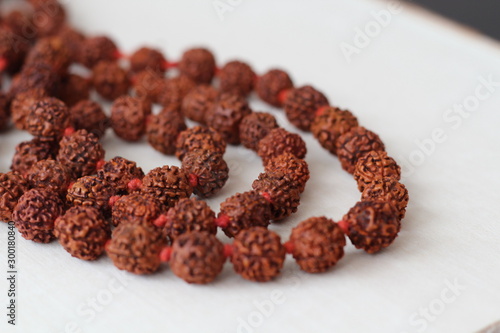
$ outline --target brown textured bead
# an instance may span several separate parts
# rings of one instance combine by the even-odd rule
[[[39,1],[34,7],[33,18],[34,31],[35,30],[37,35],[40,37],[55,35],[63,25],[66,19],[66,13],[64,9],[61,4],[59,4],[57,0],[47,0],[43,1]]]
[[[134,179],[138,179],[142,180],[144,176],[143,170],[134,162],[121,157],[117,156],[106,162],[101,169],[99,169],[97,174],[99,178],[104,180],[111,185],[115,189],[118,194],[126,194],[129,190],[128,185],[130,181]]]
[[[212,108],[218,97],[218,91],[210,85],[199,85],[191,90],[184,98],[182,102],[181,109],[182,113],[188,118],[199,123],[204,124],[205,122],[205,116],[208,111]]]
[[[116,267],[122,270],[137,274],[150,274],[159,269],[161,263],[160,258],[160,253],[166,244],[166,239],[160,230],[144,224],[129,224],[125,223],[120,225],[113,230],[111,241],[106,249],[108,255]]]
[[[24,61],[26,55],[30,47],[29,41],[23,38],[21,38],[15,33],[4,28],[0,28],[0,58],[4,59],[6,64],[5,70],[11,75],[19,71]]]
[[[25,10],[12,10],[0,19],[0,21],[4,24],[5,28],[7,28],[15,35],[26,40],[26,42],[32,41],[37,38],[35,28],[34,30],[32,12]]]
[[[61,195],[65,194],[72,179],[71,176],[70,170],[63,165],[56,161],[51,159],[41,160],[33,165],[28,172],[27,179],[31,188],[44,188]]]
[[[41,141],[35,138],[29,141],[22,142],[16,146],[15,153],[12,161],[11,170],[16,171],[22,174],[26,174],[31,167],[37,162],[43,160],[54,158],[56,152],[50,142]]]
[[[80,51],[79,62],[88,68],[91,69],[101,61],[114,61],[117,59],[118,49],[116,45],[112,40],[107,37],[103,36],[98,36],[85,39],[81,44]]]
[[[223,188],[229,177],[229,169],[221,153],[204,150],[196,150],[187,153],[182,160],[182,167],[192,182],[194,193],[200,197],[204,198],[213,196]]]
[[[144,134],[146,130],[146,121],[147,117],[151,112],[151,105],[137,98],[129,96],[123,96],[117,99],[116,99],[111,108],[111,115],[110,119],[112,128],[118,137],[128,141],[138,141]]]
[[[277,69],[273,69],[258,78],[256,86],[256,91],[260,98],[264,101],[276,107],[282,107],[282,102],[279,95],[282,92],[293,88],[293,83],[287,73],[281,70]]]
[[[19,198],[27,191],[29,187],[27,182],[20,173],[15,171],[11,172],[5,173],[0,173],[0,221],[7,222],[11,221],[12,215],[13,212],[18,203]]]
[[[102,108],[97,102],[90,100],[86,99],[77,103],[69,109],[70,118],[72,126],[77,130],[84,129],[91,133],[95,134],[99,138],[104,136],[106,130],[109,126],[109,120]]]
[[[47,243],[54,239],[53,229],[55,220],[64,213],[64,202],[59,198],[58,194],[46,189],[31,189],[22,195],[15,208],[12,215],[16,227],[22,236],[26,239],[41,243]]]
[[[93,67],[92,74],[92,83],[96,91],[104,98],[110,100],[114,100],[123,95],[126,95],[130,87],[130,83],[126,71],[113,61],[101,61]]]
[[[153,196],[163,204],[169,207],[173,207],[178,200],[182,198],[188,198],[192,193],[193,189],[189,183],[187,175],[182,169],[175,166],[163,166],[151,170],[143,179],[142,193]]]
[[[286,93],[286,97],[284,101],[284,110],[289,121],[298,128],[305,131],[309,131],[317,110],[321,107],[328,105],[328,100],[323,94],[311,86],[303,86],[303,87],[292,89]]]
[[[272,171],[260,174],[257,180],[253,182],[252,187],[254,190],[268,200],[270,204],[271,218],[274,221],[280,221],[296,212],[300,203],[300,193],[298,183],[294,181],[282,172],[278,171]]]
[[[178,109],[180,109],[184,98],[195,86],[195,82],[186,76],[177,76],[179,77],[170,78],[163,81],[161,91],[158,96],[158,101],[162,106],[166,106]]]
[[[70,55],[71,62],[76,62],[79,60],[81,47],[85,39],[84,35],[80,32],[69,26],[65,24],[61,28],[57,34],[58,37],[62,39],[68,50]]]
[[[8,113],[8,109],[6,106],[7,101],[5,99],[3,94],[0,94],[0,131],[3,131],[7,126],[9,122],[10,118]]]
[[[234,94],[225,93],[220,95],[219,99],[214,105],[206,114],[206,121],[207,125],[218,131],[227,143],[236,145],[240,143],[239,125],[245,116],[251,113],[251,110],[245,98]]]
[[[143,224],[147,224],[152,226],[154,221],[162,214],[166,213],[166,207],[153,197],[148,195],[143,195],[139,193],[133,193],[121,197],[116,201],[112,208],[112,222],[114,226],[126,223]]]
[[[358,126],[358,120],[350,111],[341,109],[334,107],[328,107],[321,110],[320,114],[316,115],[311,125],[311,130],[314,136],[323,147],[333,154],[336,154],[335,144],[340,135],[344,134],[352,128]]]
[[[116,190],[110,184],[96,176],[85,176],[80,178],[69,187],[66,198],[69,204],[76,206],[89,206],[97,208],[99,211],[107,217],[110,214],[111,208],[109,204],[109,199],[116,194]]]
[[[318,273],[326,271],[337,263],[344,256],[344,247],[346,243],[344,234],[339,226],[331,220],[325,217],[312,217],[302,222],[293,229],[290,237],[290,241],[292,245],[292,255],[302,270],[311,273]]]
[[[258,147],[258,143],[272,130],[278,127],[277,121],[274,116],[268,113],[262,112],[252,112],[244,117],[241,122],[239,128],[239,132],[241,143],[247,148],[257,151]]]
[[[375,253],[390,245],[395,239],[401,227],[400,220],[394,207],[391,203],[383,201],[360,201],[353,207],[349,211],[342,219],[347,223],[347,233],[352,243],[356,248],[365,250],[368,253]]]
[[[310,177],[310,174],[307,162],[303,159],[299,159],[294,155],[286,152],[282,154],[272,158],[268,160],[268,162],[265,166],[265,172],[281,172],[285,174],[288,178],[297,184],[298,190],[302,193],[304,190],[306,184]]]
[[[38,40],[28,53],[25,62],[26,66],[39,62],[49,64],[59,74],[65,74],[71,62],[70,52],[63,40],[59,37],[53,36],[44,38]]]
[[[352,174],[355,170],[355,167],[357,160],[370,151],[374,151],[385,150],[385,147],[379,136],[363,127],[358,126],[341,135],[336,142],[336,152],[343,169]]]
[[[178,66],[180,72],[188,77],[192,80],[199,84],[209,84],[212,80],[215,73],[216,67],[215,59],[213,55],[209,50],[202,48],[195,48],[189,50],[184,53]]]
[[[54,230],[54,234],[58,239],[63,248],[74,257],[84,260],[95,260],[99,258],[104,251],[106,242],[109,240],[111,232],[109,224],[102,215],[96,208],[92,207],[75,206],[71,208],[62,216],[55,221]]]
[[[361,192],[369,185],[379,178],[390,177],[399,180],[401,176],[401,169],[400,167],[393,158],[389,157],[385,151],[370,151],[358,159],[358,160],[355,166],[354,174],[354,178],[357,182],[359,191]]]
[[[248,191],[243,193],[238,193],[226,199],[220,206],[220,212],[218,216],[219,219],[223,217],[228,219],[228,224],[223,229],[224,233],[229,237],[234,237],[241,231],[256,226],[268,227],[271,215],[270,203],[256,191]]]
[[[152,102],[158,102],[159,97],[162,92],[165,85],[162,75],[149,69],[147,69],[132,75],[132,86],[136,97],[144,100],[148,100]]]
[[[12,120],[16,128],[22,130],[26,130],[26,123],[25,121],[30,109],[31,105],[32,105],[39,100],[47,96],[46,90],[39,88],[34,89],[23,92],[16,94],[11,103],[11,114]]]
[[[217,227],[215,223],[215,214],[205,201],[202,201],[195,198],[183,198],[176,203],[174,207],[171,207],[166,215],[166,219],[165,230],[170,240],[173,241],[183,234],[195,231],[199,232],[203,231],[215,235],[217,231]]]
[[[129,59],[130,63],[130,68],[133,73],[137,73],[146,70],[151,70],[155,72],[161,73],[165,73],[165,66],[166,60],[162,53],[158,50],[147,47],[141,47],[132,54]]]
[[[43,141],[58,141],[63,135],[65,130],[70,124],[69,112],[64,102],[52,97],[45,97],[31,105],[31,106],[25,120],[26,130],[31,134]]]
[[[303,159],[307,152],[306,144],[298,134],[292,133],[282,128],[277,128],[270,131],[259,143],[257,153],[262,159],[265,166],[271,157],[272,158],[280,155],[286,152],[293,154],[298,158]]]
[[[368,185],[367,185],[362,193],[361,200],[366,201],[386,201],[391,203],[396,210],[399,219],[403,219],[405,215],[409,199],[408,191],[405,186],[396,179],[392,177],[386,177],[384,178],[380,177],[375,179]]]
[[[170,267],[173,273],[188,283],[203,284],[211,282],[221,273],[225,260],[223,244],[211,233],[194,231],[190,233],[184,234],[177,238],[172,247],[172,252],[170,260]]]
[[[84,130],[79,130],[65,137],[60,142],[60,146],[57,157],[57,160],[70,169],[72,173],[73,178],[78,178],[84,176],[89,175],[94,173],[98,162],[104,158],[104,151],[97,136]]]
[[[202,150],[208,150],[224,154],[226,149],[226,142],[218,132],[211,128],[203,126],[194,126],[180,133],[176,143],[176,156],[182,161],[184,157],[189,151]]]
[[[68,107],[72,106],[83,100],[87,100],[89,98],[91,86],[89,80],[81,76],[74,74],[63,75],[57,94],[58,98],[65,102]]]
[[[176,149],[176,142],[177,138],[181,132],[187,129],[183,116],[177,109],[173,109],[169,107],[165,107],[158,115],[154,115],[148,118],[148,121],[146,127],[146,132],[148,141],[153,148],[164,154],[173,155]]]
[[[248,64],[238,61],[232,61],[225,64],[220,70],[217,75],[219,79],[220,91],[223,93],[230,93],[239,95],[243,96],[247,96],[253,89],[256,78],[256,75],[252,69]]]
[[[251,281],[264,282],[271,280],[280,274],[285,258],[285,249],[281,242],[280,236],[273,232],[263,227],[253,227],[246,230],[241,231],[235,238],[232,246],[233,250],[231,257],[231,261],[233,265],[235,272],[239,274],[244,278]]]
[[[41,62],[37,62],[28,66],[24,66],[21,72],[13,77],[9,92],[12,97],[20,93],[35,89],[42,89],[46,91],[48,95],[53,96],[57,90],[59,85],[59,77],[50,65]]]

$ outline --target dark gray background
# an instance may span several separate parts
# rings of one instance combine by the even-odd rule
[[[421,5],[436,12],[477,29],[490,36],[500,40],[500,0],[412,0],[411,2]]]

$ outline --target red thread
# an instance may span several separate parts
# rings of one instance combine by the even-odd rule
[[[295,248],[295,246],[293,242],[289,241],[288,241],[283,244],[283,245],[285,249],[286,252],[290,254],[292,254]]]
[[[165,60],[162,64],[163,69],[166,70],[173,68],[177,68],[179,64],[178,62],[169,62]]]
[[[138,178],[133,178],[127,185],[127,189],[128,187],[129,191],[136,191],[140,189],[141,189],[142,185],[142,180]]]
[[[223,255],[227,258],[231,257],[233,253],[233,249],[234,249],[232,244],[224,244]]]
[[[106,161],[102,159],[100,160],[96,163],[96,170],[99,170],[103,168],[103,167],[106,163]]]
[[[188,180],[191,187],[197,187],[199,183],[198,180],[198,176],[192,173],[191,172],[188,176]]]
[[[325,105],[320,107],[316,110],[315,115],[315,116],[319,116],[323,115],[323,113],[330,107],[327,105]]]
[[[118,199],[120,199],[120,196],[114,195],[116,196],[111,196],[108,202],[109,207],[113,207]]]
[[[280,104],[282,104],[284,103],[290,90],[291,89],[284,89],[278,93],[278,102],[279,100]]]
[[[4,58],[0,58],[0,71],[4,71],[6,68],[8,64],[7,60]]]
[[[68,127],[64,129],[63,135],[65,136],[69,136],[73,134],[74,132],[75,134],[75,129],[72,127]]]
[[[226,228],[229,224],[230,223],[230,219],[228,215],[220,213],[219,212],[219,216],[215,219],[215,223],[218,227],[222,228]]]
[[[337,222],[337,224],[341,229],[344,233],[344,234],[348,235],[349,233],[349,222],[344,220],[340,220],[342,221]]]
[[[161,214],[153,222],[154,225],[160,228],[165,226],[168,221],[168,220],[166,216],[167,215]]]
[[[170,261],[171,256],[172,252],[172,247],[168,246],[162,249],[160,253],[160,259],[162,262],[166,262]]]
[[[266,200],[267,201],[272,204],[273,202],[273,201],[270,194],[267,192],[263,192],[262,191],[261,196],[265,198]]]

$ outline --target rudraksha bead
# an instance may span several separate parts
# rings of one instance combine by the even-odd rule
[[[73,106],[79,102],[83,100],[87,100],[89,98],[91,85],[89,80],[81,76],[74,74],[70,74],[62,76],[61,83],[57,92],[57,97],[63,101],[69,107]]]
[[[374,151],[385,150],[385,146],[377,134],[362,127],[358,126],[353,128],[339,137],[336,142],[336,152],[343,169],[352,174],[354,171],[357,160],[370,151]]]
[[[326,149],[333,154],[336,154],[335,144],[340,135],[344,134],[352,128],[358,126],[358,119],[349,111],[330,106],[320,110],[319,114],[316,115],[311,125],[311,131],[322,147]]]
[[[13,96],[26,91],[36,89],[42,89],[46,91],[48,95],[54,95],[58,88],[60,78],[49,64],[38,62],[28,66],[24,66],[21,72],[13,77],[9,92]]]
[[[70,124],[69,112],[67,106],[61,101],[55,98],[49,97],[45,97],[31,105],[31,106],[25,120],[26,129],[29,133],[43,141],[58,141],[63,135],[65,130]]]
[[[220,95],[219,99],[207,113],[205,118],[207,125],[218,131],[227,143],[236,145],[240,143],[239,127],[240,123],[245,116],[251,113],[251,110],[245,98],[234,94],[225,93]]]
[[[130,68],[133,73],[137,73],[145,70],[149,70],[160,73],[164,73],[166,60],[162,53],[158,50],[147,47],[141,47],[132,54],[129,59],[130,63]]]
[[[400,220],[397,212],[393,205],[389,202],[381,201],[360,201],[353,207],[349,211],[343,218],[343,222],[345,226],[345,230],[352,243],[356,248],[365,250],[368,253],[375,253],[390,245],[394,241],[397,236],[401,226]]]
[[[199,232],[203,231],[215,235],[217,231],[217,227],[215,223],[215,214],[205,201],[202,201],[195,198],[183,198],[178,201],[175,206],[170,208],[166,216],[165,228],[167,235],[172,242],[183,234],[195,231]]]
[[[39,4],[34,6],[33,21],[34,29],[37,35],[41,37],[55,35],[65,22],[66,18],[66,13],[62,5],[55,0],[47,0],[39,2]]]
[[[92,82],[95,90],[104,98],[110,100],[114,100],[123,95],[126,95],[130,87],[130,83],[126,71],[113,61],[101,61],[93,67],[92,74]]]
[[[274,221],[280,221],[296,212],[300,203],[300,192],[298,186],[298,184],[281,171],[273,171],[260,174],[257,180],[253,181],[252,188],[270,203],[270,210],[271,214],[270,218]]]
[[[180,133],[176,143],[176,156],[182,161],[184,157],[189,151],[199,150],[208,150],[224,154],[226,149],[226,142],[218,132],[211,128],[203,126],[194,126]]]
[[[192,193],[193,189],[190,184],[186,173],[182,169],[175,166],[164,166],[153,169],[143,178],[142,193],[153,196],[163,204],[169,207],[173,207],[178,200],[182,198],[188,198]]]
[[[196,150],[187,153],[182,160],[182,168],[188,175],[195,194],[202,198],[211,197],[223,188],[229,177],[229,169],[221,153],[204,150]]]
[[[405,186],[396,179],[392,177],[388,177],[382,178],[380,177],[375,179],[369,184],[367,185],[362,193],[361,200],[366,201],[386,201],[391,203],[396,210],[399,219],[403,219],[405,215],[409,199],[408,191]]]
[[[110,200],[111,197],[116,194],[116,190],[110,184],[96,176],[85,176],[80,178],[69,187],[66,198],[69,204],[75,206],[89,206],[97,208],[101,213],[107,217],[109,216],[111,211]]]
[[[290,153],[298,158],[303,159],[307,152],[306,144],[298,134],[292,133],[282,128],[275,128],[268,133],[259,143],[257,153],[262,159],[265,166],[270,159],[278,156],[286,152]]]
[[[144,224],[153,225],[153,222],[162,214],[166,213],[166,209],[164,205],[151,196],[138,193],[133,193],[121,197],[115,202],[112,208],[112,222],[114,226],[126,223]]]
[[[248,191],[243,193],[238,193],[226,199],[220,206],[220,212],[218,215],[218,225],[221,225],[224,232],[228,237],[234,237],[241,231],[256,226],[268,227],[271,216],[271,211],[269,202],[265,198],[255,191]]]
[[[183,99],[181,109],[183,114],[188,118],[199,123],[204,124],[205,122],[205,116],[208,111],[212,108],[218,97],[218,91],[210,85],[199,85],[191,90]]]
[[[77,130],[84,129],[91,133],[95,134],[99,138],[104,136],[106,130],[109,126],[109,120],[102,108],[97,102],[90,100],[86,99],[77,103],[69,109],[70,118],[72,126]]]
[[[12,215],[13,212],[18,203],[19,198],[30,188],[27,182],[21,174],[15,171],[5,173],[0,173],[0,221],[7,222],[11,221]]]
[[[15,127],[21,130],[26,130],[26,123],[25,121],[30,109],[31,105],[43,98],[47,96],[46,90],[39,88],[35,88],[37,89],[28,90],[15,95],[11,103],[11,117]]]
[[[109,224],[102,215],[96,208],[92,207],[75,206],[70,208],[66,213],[55,221],[54,230],[54,234],[58,239],[60,243],[66,251],[76,258],[89,261],[98,259],[104,251],[106,242],[110,239],[111,230]]]
[[[70,169],[74,179],[95,173],[99,161],[103,159],[104,155],[104,151],[97,136],[84,130],[79,130],[69,135],[64,136],[60,143],[59,150],[57,156],[57,160]]]
[[[20,39],[25,39],[27,43],[34,40],[37,38],[36,33],[32,21],[33,21],[32,12],[24,10],[12,10],[1,18],[0,20],[6,28],[7,28],[15,35]]]
[[[281,243],[281,239],[279,235],[263,227],[253,227],[242,231],[233,239],[231,261],[236,272],[244,278],[251,281],[264,282],[271,280],[280,274],[285,258],[286,251],[284,247]]]
[[[317,110],[321,107],[328,105],[328,100],[323,94],[315,89],[311,86],[303,86],[303,87],[292,89],[286,93],[286,97],[283,104],[285,112],[289,121],[298,128],[305,131],[309,131]]]
[[[252,69],[248,64],[238,61],[232,61],[225,64],[220,70],[217,74],[219,81],[220,88],[219,88],[222,93],[230,93],[240,95],[245,97],[253,90],[255,81],[256,79],[256,75]]]
[[[64,213],[64,204],[58,194],[46,189],[31,189],[22,195],[17,204],[12,215],[16,227],[22,236],[26,239],[41,243],[47,243],[54,239],[53,229],[55,220]]]
[[[117,136],[127,141],[138,141],[144,134],[146,130],[146,121],[147,117],[151,112],[151,105],[137,98],[129,96],[123,96],[115,100],[111,108],[111,114],[110,121],[113,129]]]
[[[194,48],[196,49],[191,49],[185,52],[184,53],[178,65],[180,72],[188,77],[192,80],[199,84],[209,84],[212,80],[215,73],[216,67],[215,59],[213,55],[209,50],[202,48]]]
[[[255,89],[260,98],[264,101],[273,106],[278,107],[282,107],[282,101],[280,98],[280,93],[293,88],[293,83],[287,73],[281,70],[277,69],[273,69],[258,78]]]
[[[211,282],[221,273],[225,260],[223,244],[212,234],[205,232],[194,231],[194,232],[184,234],[175,240],[172,247],[170,261],[170,267],[173,273],[188,283],[203,284]]]
[[[43,188],[62,195],[65,194],[72,179],[71,176],[70,170],[60,163],[52,159],[48,159],[37,162],[33,165],[28,172],[27,177],[29,184],[31,188]]]
[[[24,61],[26,55],[30,47],[29,41],[23,39],[18,37],[12,32],[4,28],[0,28],[0,58],[4,59],[6,64],[5,70],[11,75],[18,72],[22,65]]]
[[[144,224],[130,224],[124,223],[115,228],[112,233],[112,237],[110,242],[106,249],[108,255],[116,267],[122,270],[137,274],[150,274],[155,272],[159,268],[161,263],[160,258],[160,253],[166,244],[166,239],[161,231],[151,226]]]
[[[107,37],[103,36],[98,36],[85,39],[81,44],[80,51],[79,62],[88,68],[91,69],[101,61],[116,61],[118,53],[118,49],[116,45],[112,40]]]
[[[56,36],[39,39],[29,51],[25,60],[25,67],[38,62],[49,64],[59,75],[66,73],[71,62],[70,53],[66,45],[62,39]]]
[[[310,174],[307,162],[303,159],[299,159],[294,155],[286,152],[282,154],[272,158],[268,160],[268,162],[265,166],[265,172],[281,172],[285,174],[288,178],[296,183],[298,188],[299,192],[303,192],[306,184],[310,177]]]
[[[370,151],[358,159],[358,160],[355,166],[354,174],[354,178],[357,182],[359,191],[361,192],[369,185],[379,178],[390,177],[399,180],[401,176],[401,169],[400,167],[393,158],[389,157],[385,151]]]
[[[130,191],[128,186],[129,182],[135,179],[143,180],[144,174],[143,170],[134,162],[121,157],[117,156],[103,164],[102,168],[98,170],[97,176],[104,180],[112,186],[116,190],[117,194],[124,194]]]
[[[177,109],[173,109],[170,107],[165,107],[158,115],[154,115],[149,117],[147,122],[146,129],[147,138],[150,145],[155,149],[163,154],[172,155],[175,153],[176,147],[176,142],[177,138],[181,132],[187,129],[183,116]]]
[[[68,50],[70,55],[71,62],[78,62],[80,55],[81,46],[85,39],[84,35],[80,32],[76,30],[68,25],[63,25],[57,34],[58,37],[62,39]]]
[[[24,175],[36,162],[52,158],[55,158],[56,152],[50,142],[45,142],[35,138],[30,141],[22,142],[16,146],[14,156],[12,161],[11,170],[16,171]]]
[[[331,220],[325,217],[312,217],[302,222],[293,229],[290,237],[291,251],[293,257],[302,270],[311,273],[318,273],[326,271],[337,263],[344,256],[344,247],[346,244],[345,236],[341,228]]]
[[[147,69],[137,73],[132,76],[132,87],[134,91],[135,96],[143,100],[145,99],[153,102],[157,102],[161,93],[162,93],[164,86],[165,86],[164,79],[160,74],[151,70]]]
[[[177,76],[179,77],[170,78],[163,81],[161,91],[158,96],[158,102],[163,106],[171,107],[173,108],[180,109],[184,98],[195,86],[195,82],[186,76]]]
[[[247,148],[252,150],[257,151],[258,147],[258,143],[272,130],[278,127],[277,121],[274,116],[268,113],[262,112],[252,112],[244,117],[241,122],[239,128],[240,139],[242,144]]]

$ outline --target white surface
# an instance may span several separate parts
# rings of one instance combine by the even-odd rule
[[[259,74],[277,65],[290,72],[297,85],[310,83],[326,93],[332,104],[351,109],[365,126],[380,134],[390,152],[401,164],[418,149],[415,140],[430,139],[434,128],[442,128],[447,137],[412,173],[406,169],[404,181],[410,192],[411,201],[401,233],[394,245],[377,255],[368,255],[347,245],[345,258],[332,270],[324,274],[312,275],[301,272],[292,260],[287,260],[284,275],[273,282],[262,284],[245,281],[233,272],[229,263],[215,283],[204,286],[192,286],[175,277],[167,268],[152,276],[140,277],[120,273],[106,257],[93,264],[73,259],[55,242],[48,245],[35,244],[18,237],[19,280],[18,325],[14,330],[5,323],[4,309],[1,313],[0,332],[72,332],[71,325],[77,326],[76,332],[202,332],[471,332],[500,319],[499,193],[500,141],[500,87],[455,129],[442,118],[445,111],[474,93],[480,76],[500,81],[500,49],[497,44],[430,15],[408,8],[393,17],[389,25],[348,64],[338,47],[342,41],[351,42],[357,29],[372,21],[371,11],[387,8],[384,2],[357,0],[314,1],[231,1],[238,5],[220,21],[211,1],[109,0],[69,1],[68,6],[73,22],[87,33],[110,34],[127,53],[144,44],[162,47],[169,59],[178,59],[183,50],[194,45],[206,45],[215,51],[219,64],[236,57],[248,61]],[[325,215],[338,220],[360,197],[351,176],[341,170],[338,161],[320,148],[310,134],[304,134],[309,150],[307,157],[312,175],[297,214],[285,223],[271,226],[286,240],[292,227],[307,217]],[[210,204],[216,211],[220,202],[236,192],[248,190],[261,169],[260,159],[241,148],[229,148],[226,157],[232,167],[229,184]],[[137,160],[146,171],[163,164],[178,164],[177,160],[156,153],[144,143],[124,144],[110,135],[104,140],[108,158],[118,155]],[[29,136],[12,131],[1,136],[0,171],[7,171],[15,144]],[[430,307],[443,312],[428,320],[424,330],[422,320],[412,325],[410,320],[422,308]],[[6,224],[1,224],[0,268],[4,272],[6,259]],[[269,304],[274,292],[282,296],[269,313],[258,309],[257,302]],[[455,297],[447,290],[447,281],[465,286]],[[95,312],[87,303],[97,296],[103,305]],[[0,278],[0,291],[2,305],[7,287],[5,278]],[[291,129],[280,111],[274,110],[281,125]],[[273,110],[253,99],[252,104],[256,110]],[[250,316],[250,330],[239,327],[241,320],[248,322]]]

